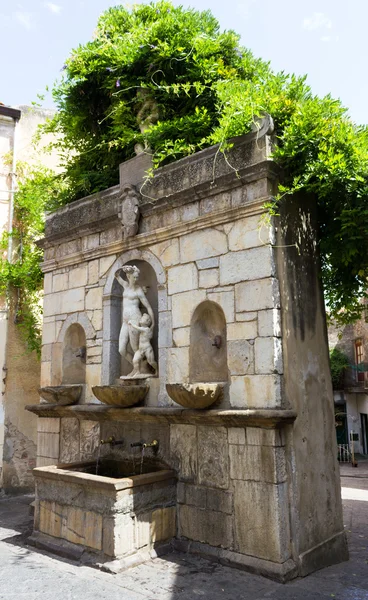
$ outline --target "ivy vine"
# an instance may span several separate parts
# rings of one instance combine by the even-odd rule
[[[40,357],[41,341],[43,276],[40,265],[42,260],[42,250],[38,247],[37,242],[43,235],[44,229],[44,214],[46,209],[55,209],[58,205],[58,193],[61,185],[57,177],[52,171],[41,166],[30,167],[19,162],[17,166],[18,182],[18,189],[14,196],[14,217],[12,231],[3,233],[0,239],[1,256],[0,261],[0,294],[5,296],[12,315],[22,331],[28,350],[36,352]],[[9,242],[12,237],[12,255],[8,257]]]

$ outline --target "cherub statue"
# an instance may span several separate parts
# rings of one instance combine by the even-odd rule
[[[150,315],[146,313],[141,316],[138,326],[131,321],[129,321],[129,325],[139,332],[139,346],[133,357],[133,377],[141,375],[140,367],[143,359],[145,358],[147,362],[154,370],[154,374],[157,375],[157,363],[154,356],[154,352],[151,344],[151,340],[153,336],[153,324]]]

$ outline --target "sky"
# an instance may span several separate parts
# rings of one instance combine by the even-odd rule
[[[368,0],[173,0],[175,5],[190,6],[200,10],[210,9],[219,21],[222,29],[232,29],[241,35],[241,43],[252,50],[255,55],[271,62],[274,70],[308,76],[308,82],[316,94],[323,95],[329,93],[334,97],[341,99],[355,122],[363,124],[368,124],[367,30],[368,14]],[[72,48],[91,40],[99,14],[114,4],[127,4],[110,0],[22,0],[0,0],[0,35],[2,51],[0,86],[0,102],[11,106],[29,104],[37,100],[37,94],[44,94],[46,86],[52,87],[53,83],[61,77],[61,69]],[[51,95],[47,93],[43,105],[47,108],[53,108]]]

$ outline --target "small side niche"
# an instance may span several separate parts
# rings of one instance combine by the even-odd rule
[[[197,306],[192,318],[190,334],[190,357],[189,374],[190,382],[201,382],[205,383],[216,382],[226,382],[228,377],[227,358],[226,327],[226,321],[224,313],[221,307],[213,301],[206,301]]]
[[[86,336],[83,328],[79,323],[74,323],[67,329],[64,340],[63,345],[62,370],[62,384],[84,384],[86,376]]]

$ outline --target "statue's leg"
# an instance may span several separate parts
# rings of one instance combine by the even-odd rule
[[[137,353],[136,351],[133,358],[133,366],[134,368],[131,374],[130,375],[132,376],[141,374],[140,373],[140,366],[142,358],[143,358],[141,353],[138,349]]]
[[[129,362],[132,364],[133,360],[133,356],[127,351],[127,348],[129,340],[129,327],[127,323],[123,323],[120,333],[119,338],[119,352],[123,358],[124,358]]]
[[[157,374],[158,365],[155,359],[154,352],[152,348],[148,348],[145,353],[146,355],[146,359],[148,363],[154,370],[155,374]]]

